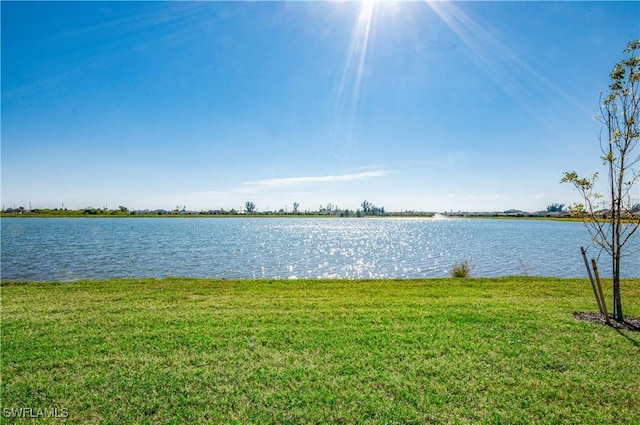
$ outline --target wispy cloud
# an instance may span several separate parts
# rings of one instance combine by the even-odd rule
[[[283,178],[267,179],[257,181],[243,182],[244,185],[276,188],[277,187],[284,187],[305,185],[323,183],[347,182],[382,177],[389,175],[390,171],[371,171],[365,172],[339,175],[317,176]]]

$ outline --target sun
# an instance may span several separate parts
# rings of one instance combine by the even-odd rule
[[[345,63],[336,96],[336,113],[347,123],[347,127],[353,126],[357,112],[363,80],[367,71],[367,59],[371,50],[373,35],[376,31],[380,18],[393,16],[398,10],[399,1],[389,0],[364,0],[356,3],[359,7],[353,26]],[[347,133],[351,132],[347,128]]]
[[[375,11],[382,2],[378,0],[365,0],[360,3],[360,9],[352,31],[351,40],[343,72],[338,95],[338,102],[341,102],[346,90],[351,92],[351,104],[356,103],[360,89],[360,85],[362,78],[374,21]]]

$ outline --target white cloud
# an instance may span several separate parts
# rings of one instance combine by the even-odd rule
[[[357,203],[353,205],[351,193],[335,193],[330,185],[338,183],[368,180],[388,176],[392,172],[383,170],[372,170],[338,175],[318,176],[308,176],[285,178],[277,178],[243,182],[234,187],[223,188],[216,190],[185,193],[173,193],[167,195],[167,199],[174,203],[179,202],[187,205],[187,208],[199,209],[218,208],[243,208],[244,202],[248,200],[255,202],[259,210],[267,209],[267,207],[282,206],[289,204],[293,199],[299,202],[306,208],[316,208],[319,203],[330,202],[351,208],[357,208]]]
[[[390,174],[388,171],[372,171],[368,172],[364,172],[351,174],[319,176],[299,177],[283,178],[267,179],[256,181],[245,182],[242,184],[249,186],[271,187],[271,188],[295,186],[322,183],[349,182],[347,181],[365,180],[373,178],[382,177],[386,176]]]

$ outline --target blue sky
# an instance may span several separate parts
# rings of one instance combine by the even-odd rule
[[[569,204],[579,199],[569,186],[558,184],[564,170],[587,174],[601,169],[597,139],[601,126],[593,120],[600,91],[607,87],[609,71],[620,60],[627,41],[640,37],[640,2],[272,2],[2,2],[2,206],[85,208],[124,205],[132,209],[185,207],[191,210],[243,207],[246,201],[254,202],[259,210],[289,208],[297,201],[301,210],[313,210],[328,203],[355,210],[365,199],[388,210],[539,210],[554,202]]]

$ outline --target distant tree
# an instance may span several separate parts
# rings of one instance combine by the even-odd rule
[[[571,183],[583,198],[585,204],[574,204],[571,211],[581,216],[594,242],[604,249],[612,258],[613,295],[613,317],[618,320],[624,320],[620,292],[620,271],[623,248],[640,225],[640,218],[631,213],[634,205],[633,190],[640,183],[640,151],[639,147],[640,133],[640,57],[637,53],[640,48],[640,39],[628,43],[627,48],[623,51],[630,56],[619,62],[610,73],[611,82],[607,91],[601,95],[600,114],[595,117],[606,128],[606,137],[599,137],[603,163],[608,171],[608,192],[606,196],[597,193],[595,187],[598,176],[597,172],[588,177],[579,177],[576,172],[565,172],[562,182]],[[603,209],[607,211],[605,220],[601,218]]]
[[[547,206],[547,211],[550,212],[562,212],[564,209],[565,204],[558,203],[554,203]]]
[[[385,215],[385,208],[383,207],[378,207],[375,205],[365,200],[361,203],[362,211],[361,215],[365,216],[368,215]]]
[[[248,214],[249,212],[249,214],[254,212],[256,207],[254,203],[250,201],[247,201],[245,204],[245,209]]]
[[[362,213],[365,215],[368,215],[372,206],[367,200],[364,200],[361,205],[362,209]]]
[[[298,213],[298,209],[300,204],[298,202],[294,202],[293,205],[293,213],[296,214]]]
[[[123,206],[119,206],[118,209],[118,211],[125,213],[129,211],[127,207]]]

